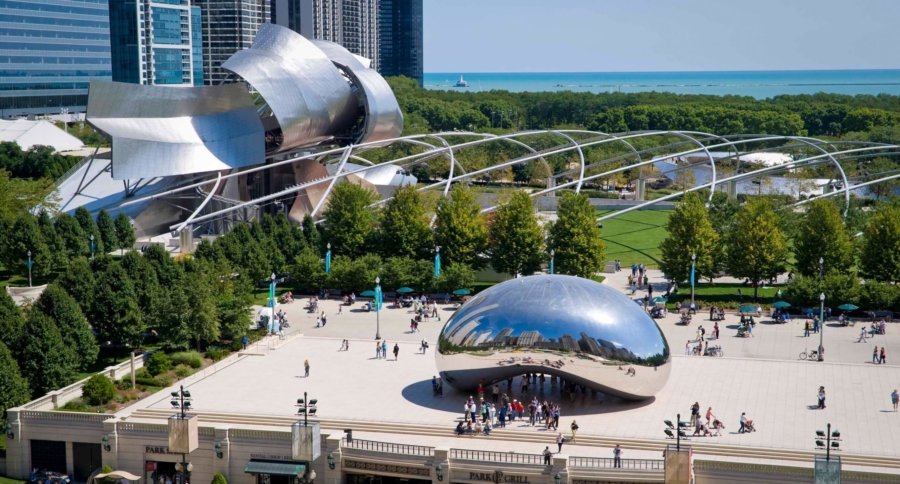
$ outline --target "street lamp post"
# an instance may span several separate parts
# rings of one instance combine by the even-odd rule
[[[552,276],[554,273],[554,264],[555,250],[551,249],[550,254],[551,256],[549,268],[549,272]]]
[[[376,283],[376,302],[375,306],[376,318],[376,331],[375,340],[381,340],[380,331],[380,312],[378,306],[378,294],[380,294],[380,277],[376,277],[375,281]]]
[[[93,260],[95,244],[94,243],[94,239],[95,239],[93,234],[91,234],[89,238],[90,240],[90,250],[91,260]]]
[[[269,304],[271,309],[270,320],[269,322],[274,333],[275,329],[275,314],[274,310],[275,306],[276,280],[276,276],[273,272],[270,277],[271,277],[270,294],[270,300]]]
[[[32,272],[31,267],[32,269],[33,262],[31,259],[31,252],[29,249],[27,252],[27,259],[28,257],[27,263],[29,283],[29,287],[32,287]]]
[[[64,125],[65,131],[67,134],[67,117],[69,113],[69,109],[64,107],[61,111],[61,116],[62,114]]]
[[[818,361],[824,361],[824,357],[823,355],[824,351],[823,342],[823,336],[825,324],[824,315],[824,308],[825,294],[821,292],[820,297],[820,319],[821,325],[819,333],[820,335],[820,341],[818,351]]]
[[[694,304],[695,290],[695,279],[694,275],[695,267],[696,254],[694,253],[691,257],[692,262],[691,269],[690,279],[691,287],[691,302],[692,308]]]
[[[820,282],[823,278],[824,276],[824,258],[821,258],[820,256],[819,262],[820,268],[819,274],[819,278]]]

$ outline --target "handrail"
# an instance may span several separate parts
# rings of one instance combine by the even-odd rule
[[[575,457],[569,457],[568,465],[571,467],[588,468],[613,468],[618,467],[622,469],[641,470],[665,470],[665,461],[661,459],[620,459],[620,465],[616,466],[614,458]]]
[[[345,437],[341,441],[341,447],[346,448],[370,451],[378,452],[419,456],[434,456],[434,447],[391,443],[384,442],[355,439],[348,441]]]
[[[497,462],[522,464],[539,465],[543,465],[544,459],[542,455],[538,454],[525,454],[510,452],[507,453],[503,452],[457,449],[451,449],[449,457],[452,459]]]
[[[61,183],[62,183],[70,177],[77,171],[85,165],[90,159],[94,157],[94,154],[85,156],[85,157],[74,165],[62,175],[55,180],[54,185],[55,187],[59,187]]]

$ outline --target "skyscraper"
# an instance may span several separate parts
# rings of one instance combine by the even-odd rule
[[[352,53],[372,60],[371,67],[377,69],[380,64],[379,55],[379,2],[385,0],[273,0],[273,23],[292,29],[309,39],[327,40],[340,44]]]
[[[0,118],[5,119],[26,114],[59,114],[64,107],[72,113],[86,110],[88,82],[93,79],[111,80],[111,69],[108,0],[43,0],[39,1],[0,1],[2,24],[0,31]]]
[[[201,31],[201,14],[199,6],[191,6],[190,0],[117,0],[109,2],[110,27],[114,81],[153,85],[182,86],[203,86]]]
[[[385,77],[389,76],[402,75],[415,79],[421,87],[423,83],[423,0],[380,0],[379,29],[379,40],[380,44],[379,59],[379,72]]]
[[[201,8],[202,24],[203,77],[205,85],[220,84],[229,74],[220,68],[221,64],[237,51],[249,48],[261,24],[271,22],[272,14],[272,5],[281,0],[193,0],[193,4]]]

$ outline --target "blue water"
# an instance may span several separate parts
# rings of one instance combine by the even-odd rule
[[[512,92],[535,91],[551,91],[600,92],[620,91],[628,93],[652,91],[686,94],[739,95],[762,99],[784,94],[811,94],[819,92],[846,94],[886,94],[900,95],[900,70],[839,70],[835,71],[745,71],[697,72],[524,73],[424,73],[425,88],[470,91],[507,90]],[[461,74],[469,84],[468,88],[453,87]]]

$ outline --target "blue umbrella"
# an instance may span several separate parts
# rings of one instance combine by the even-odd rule
[[[375,292],[372,290],[367,290],[360,293],[361,298],[362,297],[373,297],[375,296]]]
[[[454,290],[453,293],[455,295],[468,295],[472,293],[469,290],[465,289],[456,289],[458,290]]]
[[[415,291],[411,288],[407,287],[403,287],[399,289],[398,288],[396,292],[402,294],[411,293]]]

